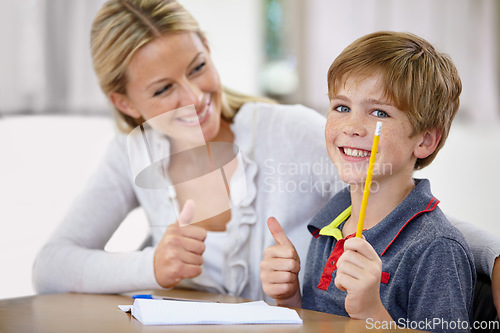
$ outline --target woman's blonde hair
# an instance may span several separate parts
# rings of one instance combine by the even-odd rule
[[[328,72],[328,92],[330,100],[350,76],[360,79],[376,73],[382,75],[382,83],[385,95],[396,107],[407,114],[413,127],[412,137],[430,129],[436,129],[441,132],[441,139],[435,151],[426,158],[416,160],[415,169],[420,169],[431,163],[446,141],[452,122],[459,108],[459,98],[462,88],[461,81],[458,72],[451,59],[445,54],[437,52],[433,46],[425,40],[413,34],[385,31],[381,31],[364,36],[358,39],[346,48],[342,52],[333,62]]]
[[[195,32],[205,44],[206,39],[197,22],[178,2],[170,0],[109,0],[102,7],[93,21],[90,40],[93,65],[101,89],[107,96],[114,91],[126,95],[127,78],[126,74],[129,63],[139,49],[155,39],[170,33],[183,32]],[[248,96],[223,87],[222,98],[222,118],[231,121],[242,105],[247,102],[256,101],[272,102],[268,99]],[[145,121],[141,118],[136,119],[124,114],[114,107],[118,128],[124,132],[128,132]]]

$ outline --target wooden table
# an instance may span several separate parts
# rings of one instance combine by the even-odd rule
[[[310,332],[373,332],[377,330],[367,329],[365,321],[318,312],[301,309],[295,309],[303,320],[303,325],[268,324],[264,325],[186,325],[164,326],[144,326],[128,313],[123,312],[116,306],[122,304],[133,304],[132,296],[122,295],[81,294],[69,293],[63,294],[40,295],[27,297],[0,300],[0,332],[4,333],[11,332],[83,332],[87,333],[98,332],[196,332],[257,332],[261,333]],[[248,301],[240,298],[223,295],[186,290],[176,290],[141,291],[136,293],[152,293],[156,295],[216,301],[228,303],[239,303]]]

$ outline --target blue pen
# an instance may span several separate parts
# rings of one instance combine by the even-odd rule
[[[154,296],[150,294],[136,294],[138,295],[133,295],[132,298],[135,299],[156,299],[152,297]]]
[[[200,300],[184,298],[172,297],[165,297],[148,294],[137,294],[132,296],[134,300],[135,299],[145,299],[164,300],[182,301],[197,302],[206,302],[219,303],[219,302],[207,300]]]

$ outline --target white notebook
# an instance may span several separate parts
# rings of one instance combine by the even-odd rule
[[[295,310],[283,307],[271,306],[262,301],[245,303],[232,304],[228,303],[196,302],[144,299],[136,299],[130,309],[133,316],[144,325],[177,325],[210,324],[302,324],[302,320]],[[120,309],[124,311],[128,310],[126,306],[119,306]]]

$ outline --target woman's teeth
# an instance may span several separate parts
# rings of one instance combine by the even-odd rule
[[[199,120],[199,119],[204,117],[207,113],[209,108],[207,107],[205,107],[205,108],[201,113],[191,117],[186,117],[180,118],[178,119],[184,122],[194,122]]]
[[[370,152],[365,150],[361,150],[348,148],[344,148],[344,153],[349,156],[356,157],[365,157],[370,156]]]

